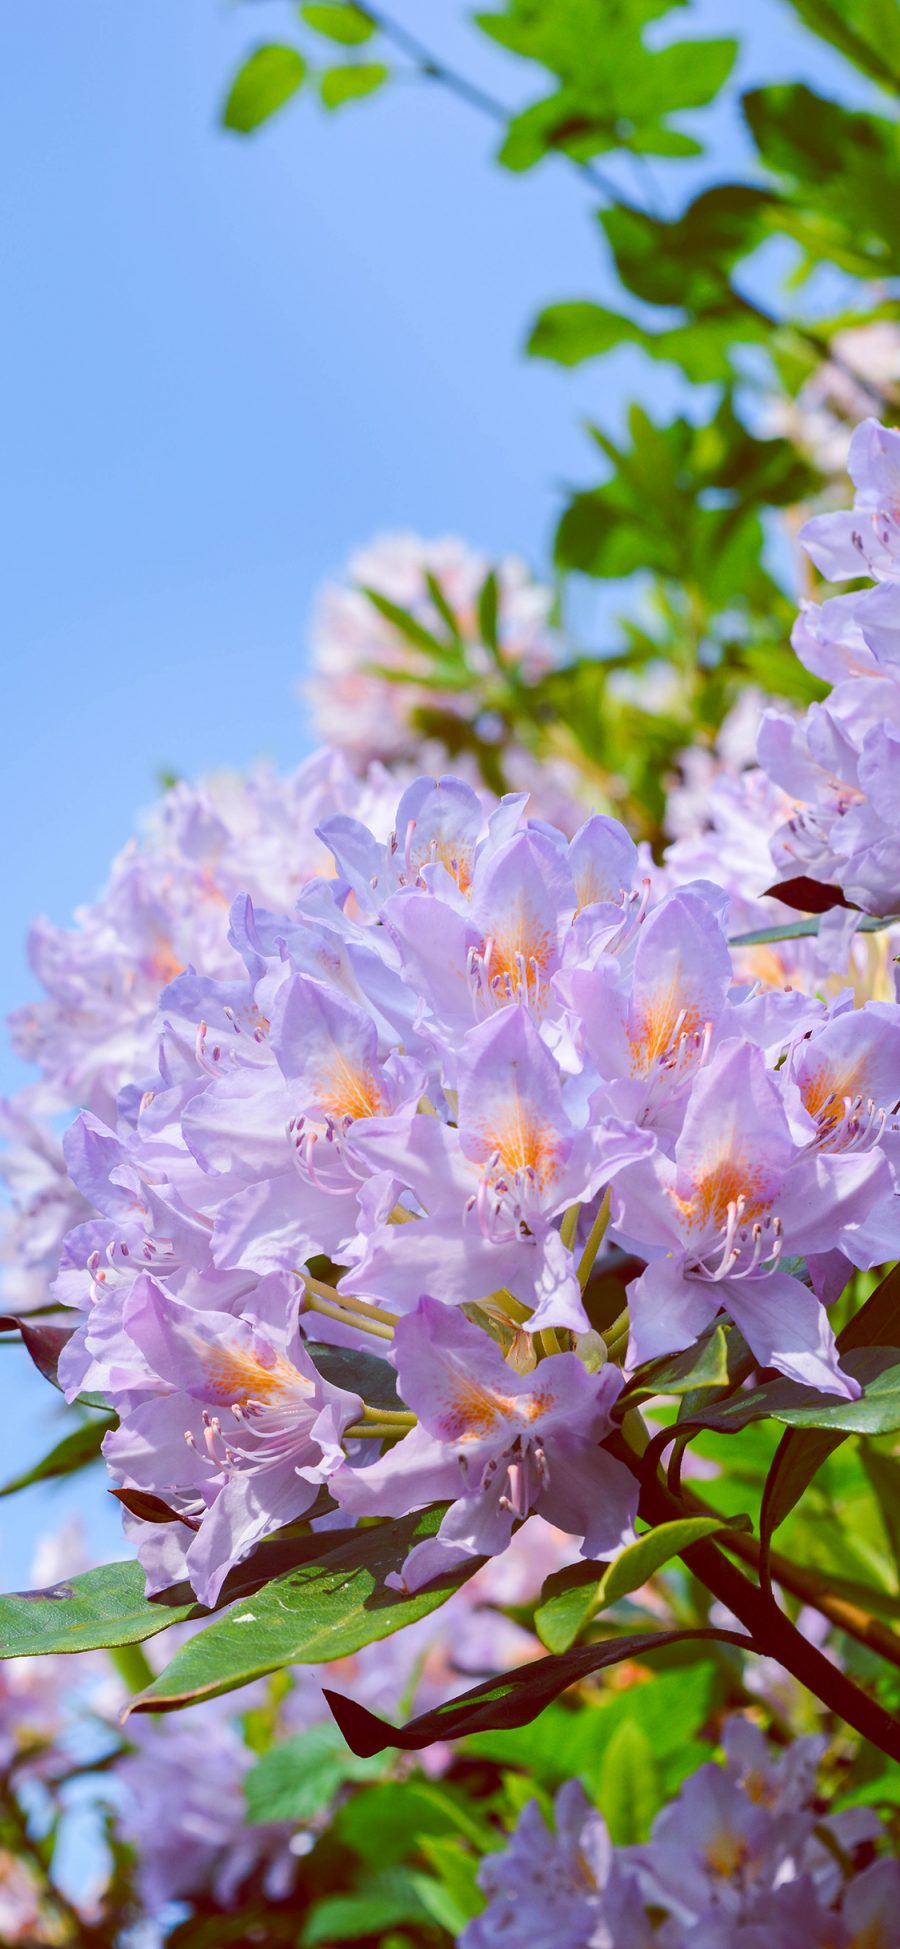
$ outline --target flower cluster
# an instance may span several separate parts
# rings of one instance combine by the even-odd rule
[[[649,1843],[616,1849],[578,1781],[568,1781],[555,1800],[555,1832],[550,1831],[535,1800],[527,1803],[506,1851],[486,1858],[478,1878],[489,1904],[461,1936],[461,1949],[588,1949],[746,1949],[894,1949],[900,1905],[900,1863],[872,1855],[881,1835],[878,1820],[869,1809],[860,1808],[825,1817],[816,1799],[816,1773],[824,1741],[803,1737],[775,1758],[759,1728],[737,1716],[723,1728],[724,1764],[705,1763],[689,1776],[677,1797],[657,1816]]]
[[[285,778],[262,766],[244,779],[222,774],[197,787],[181,783],[168,790],[149,816],[140,840],[132,840],[114,860],[107,886],[97,902],[79,908],[73,928],[38,920],[29,936],[29,960],[44,993],[11,1017],[12,1041],[19,1055],[38,1066],[39,1080],[0,1108],[0,1133],[8,1142],[0,1167],[13,1198],[2,1241],[4,1300],[16,1312],[45,1303],[65,1233],[88,1212],[68,1175],[53,1117],[86,1108],[103,1117],[115,1116],[119,1093],[126,1084],[140,1088],[156,1069],[157,1011],[160,990],[183,968],[194,966],[227,979],[240,966],[227,935],[227,910],[239,891],[274,909],[289,907],[307,879],[328,869],[328,853],[316,836],[316,825],[325,817],[353,810],[386,832],[396,791],[378,768],[357,780],[340,754],[321,752]]]
[[[400,1515],[444,1498],[450,1505],[437,1536],[416,1546],[403,1571],[407,1589],[505,1546],[515,1523],[536,1510],[602,1557],[630,1538],[635,1511],[634,1481],[605,1444],[626,1375],[652,1358],[690,1346],[721,1312],[740,1329],[757,1363],[829,1392],[854,1397],[858,1384],[841,1369],[826,1309],[852,1267],[880,1264],[900,1252],[892,1106],[900,1095],[900,1014],[893,1003],[856,1009],[790,992],[762,993],[735,979],[713,887],[699,882],[651,902],[634,845],[617,822],[596,815],[573,838],[525,821],[521,798],[503,799],[487,817],[476,792],[453,778],[416,781],[401,797],[387,841],[345,812],[320,825],[335,873],[305,886],[292,916],[261,912],[244,896],[232,906],[230,939],[242,976],[178,975],[162,997],[159,1073],[152,1087],[122,1092],[115,1124],[84,1113],[64,1139],[69,1173],[93,1213],[67,1237],[55,1295],[82,1315],[59,1365],[68,1394],[100,1389],[121,1416],[104,1449],[117,1484],[162,1498],[173,1520],[150,1526],[129,1515],[151,1590],[188,1576],[202,1602],[215,1603],[227,1573],[270,1531],[336,1502],[353,1515]],[[607,1248],[644,1266],[628,1286],[628,1315],[600,1341],[592,1330],[590,1272],[607,1223]],[[393,1370],[396,1406],[372,1403],[351,1359],[322,1361],[316,1342],[380,1352]]]
[[[780,879],[803,875],[841,890],[849,901],[873,914],[892,914],[900,902],[900,846],[897,811],[900,788],[900,633],[897,616],[897,584],[900,579],[900,434],[868,419],[853,434],[848,465],[856,490],[854,509],[819,516],[807,524],[800,537],[820,572],[833,582],[869,577],[877,586],[804,607],[793,635],[794,649],[807,668],[834,688],[824,703],[812,705],[800,722],[774,710],[765,716],[759,742],[759,760],[770,777],[797,803],[774,837],[772,849]]]

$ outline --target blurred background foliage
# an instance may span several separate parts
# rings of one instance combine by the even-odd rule
[[[592,803],[621,813],[652,841],[659,842],[666,786],[683,745],[710,740],[746,685],[804,704],[818,693],[787,645],[801,577],[789,536],[843,469],[842,431],[870,412],[893,424],[900,410],[900,303],[894,276],[900,240],[900,143],[895,108],[900,79],[900,11],[892,0],[784,0],[785,9],[844,56],[854,101],[863,79],[870,108],[822,97],[798,78],[738,93],[731,84],[739,42],[702,32],[690,0],[521,0],[474,16],[475,27],[509,57],[508,105],[444,61],[416,33],[377,6],[242,0],[284,37],[260,41],[228,84],[221,113],[226,130],[251,137],[275,114],[315,94],[328,111],[410,82],[449,89],[498,123],[497,163],[520,175],[561,159],[588,189],[598,251],[618,280],[617,304],[597,304],[587,292],[556,297],[527,327],[527,353],[566,367],[603,359],[625,343],[678,368],[686,387],[686,409],[662,424],[635,404],[621,445],[590,423],[586,428],[586,483],[563,488],[553,550],[564,639],[573,576],[622,585],[622,607],[599,641],[566,650],[563,667],[529,686],[495,656],[485,672],[458,619],[435,607],[429,632],[407,617],[413,729],[443,739],[451,757],[468,748],[491,786],[503,785],[502,746],[510,738],[577,767]],[[746,179],[716,182],[685,199],[679,166],[704,156],[722,108],[741,118],[752,145]],[[422,684],[434,690],[434,709],[420,703]]]

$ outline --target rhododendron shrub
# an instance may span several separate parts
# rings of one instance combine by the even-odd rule
[[[70,1431],[34,1475],[90,1466],[121,1504],[127,1554],[115,1565],[54,1567],[49,1587],[0,1599],[0,1643],[10,1659],[111,1649],[120,1672],[103,1754],[112,1893],[78,1909],[52,1880],[52,1851],[9,1873],[10,1941],[51,1912],[64,1940],[118,1942],[141,1906],[186,1949],[223,1916],[274,1941],[553,1942],[667,1949],[792,1949],[811,1928],[836,1949],[896,1949],[897,1881],[890,1854],[899,1755],[895,1439],[900,1426],[900,1009],[893,986],[887,757],[893,696],[886,591],[895,576],[895,437],[868,423],[853,438],[857,509],[814,520],[805,541],[829,574],[868,568],[878,587],[804,608],[795,643],[834,685],[804,716],[766,715],[752,769],[742,735],[722,750],[700,814],[683,791],[662,862],[602,811],[558,825],[522,791],[491,791],[482,774],[390,772],[321,753],[294,777],[176,789],[73,932],[39,928],[32,949],[46,992],[14,1025],[42,1078],[7,1114],[20,1197],[6,1244],[23,1302],[5,1321],[70,1407]],[[8,1820],[29,1833],[21,1756],[13,1745]],[[78,1108],[58,1139],[47,1119]]]

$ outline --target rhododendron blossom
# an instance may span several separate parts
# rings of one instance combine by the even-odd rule
[[[573,1353],[551,1355],[526,1376],[513,1374],[495,1343],[457,1312],[426,1298],[395,1330],[395,1360],[401,1394],[419,1416],[418,1425],[367,1469],[344,1468],[332,1483],[335,1496],[351,1513],[399,1515],[448,1496],[452,1503],[435,1538],[416,1545],[402,1570],[402,1586],[411,1591],[472,1555],[493,1555],[507,1547],[513,1524],[537,1510],[552,1522],[583,1537],[585,1555],[610,1554],[632,1539],[637,1487],[625,1468],[598,1445],[610,1427],[610,1409],[622,1388],[622,1375],[612,1367],[590,1376]]]

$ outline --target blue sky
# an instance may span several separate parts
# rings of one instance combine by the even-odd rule
[[[294,687],[303,667],[305,626],[316,584],[376,530],[459,531],[492,552],[514,547],[541,565],[562,481],[584,477],[591,463],[578,421],[589,415],[614,428],[630,395],[664,410],[678,394],[675,376],[628,353],[570,376],[521,356],[526,322],[550,298],[610,294],[587,190],[561,163],[516,179],[491,166],[492,127],[434,87],[403,85],[331,119],[305,99],[249,142],[221,134],[215,118],[228,75],[255,41],[291,37],[292,9],[278,0],[229,7],[212,0],[49,0],[2,11],[0,49],[5,80],[0,199],[9,299],[0,322],[6,388],[0,521],[6,721],[2,775],[6,921],[0,987],[4,1013],[30,992],[22,942],[35,911],[61,920],[96,891],[163,765],[187,774],[268,754],[288,767],[310,744]],[[773,0],[704,0],[663,30],[742,34],[741,85],[787,76],[842,87],[846,71]],[[399,0],[393,12],[512,102],[535,92],[528,70],[495,56],[450,0]],[[115,1549],[116,1517],[98,1517],[98,1477],[0,1504],[0,1576],[24,1579],[35,1528],[82,1502],[97,1540]],[[9,1350],[0,1354],[21,1385],[4,1393],[6,1473],[48,1445],[53,1398]],[[716,116],[717,167],[738,169],[746,151],[732,111]],[[671,202],[699,179],[697,169],[665,178]],[[24,1072],[3,1053],[0,1086],[14,1089]]]

